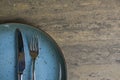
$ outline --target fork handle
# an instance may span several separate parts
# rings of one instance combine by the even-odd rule
[[[34,78],[35,76],[34,77],[35,69],[35,59],[33,59],[32,62],[32,80],[36,79]]]

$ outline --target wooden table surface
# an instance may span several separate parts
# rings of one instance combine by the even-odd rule
[[[34,26],[45,31],[46,32],[56,41],[62,50],[66,60],[68,72],[68,80],[119,80],[120,78],[120,25],[120,1],[118,0],[1,0],[0,3],[0,23],[9,22],[15,22],[26,23]]]

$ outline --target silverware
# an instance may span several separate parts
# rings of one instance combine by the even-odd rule
[[[38,41],[38,37],[34,34],[32,38],[30,39],[29,46],[30,53],[32,60],[32,80],[35,80],[35,61],[39,53]]]
[[[22,35],[19,29],[16,29],[16,38],[17,46],[18,60],[18,80],[22,80],[23,72],[25,68],[25,62],[24,49],[23,42]]]

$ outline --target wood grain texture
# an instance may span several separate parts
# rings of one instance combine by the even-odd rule
[[[23,22],[29,23],[40,29],[41,29],[48,33],[58,44],[61,48],[65,57],[67,65],[68,73],[68,80],[119,80],[120,78],[120,47],[120,1],[118,0],[1,0],[0,5],[0,21],[1,23],[6,22],[6,20],[10,21]]]

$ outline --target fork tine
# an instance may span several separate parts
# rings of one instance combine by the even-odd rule
[[[35,52],[36,50],[36,37],[34,35],[33,40],[34,38],[33,43],[33,47],[35,48],[33,48]]]
[[[33,50],[36,51],[36,46],[35,35],[33,38]]]
[[[38,36],[36,36],[36,43],[37,47],[36,45],[37,52],[39,48],[38,45]]]
[[[33,40],[32,47],[33,51],[35,51],[35,37],[33,35],[32,42]]]
[[[36,43],[36,37],[34,35],[34,49],[36,52],[36,46],[37,48]]]
[[[38,51],[39,47],[38,49],[38,36],[37,35],[33,35],[33,36],[30,41],[29,48],[31,51]]]
[[[32,47],[31,44],[31,40],[30,38],[29,44],[29,48],[31,51]]]
[[[33,51],[34,49],[34,38],[33,36],[30,40],[30,50]]]
[[[30,49],[32,52],[33,48],[33,36],[30,41]]]
[[[36,35],[35,36],[35,51],[38,51],[38,39]]]

